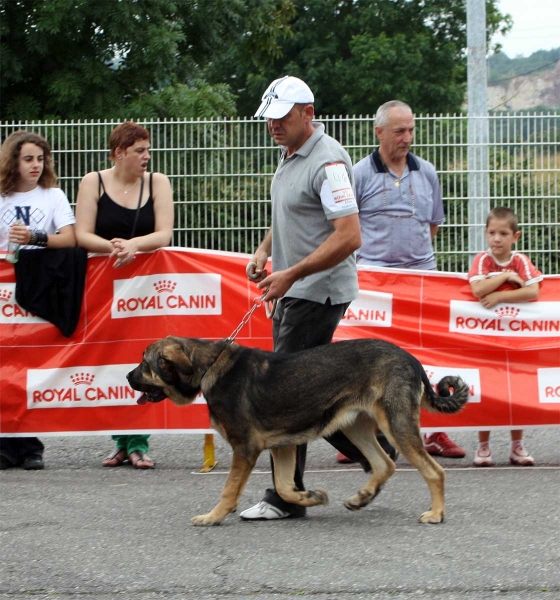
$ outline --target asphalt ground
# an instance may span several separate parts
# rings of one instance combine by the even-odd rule
[[[508,465],[509,433],[503,430],[491,434],[496,467],[481,469],[470,466],[477,440],[474,432],[453,432],[452,437],[468,451],[466,459],[438,459],[447,470],[446,521],[438,525],[421,525],[416,520],[429,506],[428,488],[418,473],[400,456],[397,472],[370,506],[359,512],[349,512],[341,503],[361,486],[366,476],[353,465],[337,465],[335,450],[321,440],[310,445],[306,486],[326,488],[330,498],[329,506],[310,509],[307,518],[267,522],[242,522],[236,514],[230,515],[220,527],[196,528],[189,525],[191,516],[208,512],[217,502],[227,474],[232,451],[216,436],[217,467],[210,473],[200,474],[203,458],[203,435],[153,435],[150,454],[158,463],[154,471],[140,471],[128,466],[110,469],[100,465],[113,446],[109,437],[44,437],[46,470],[34,472],[12,469],[0,473],[0,599],[167,600],[311,599],[315,600],[416,599],[560,599],[560,428],[526,431],[526,443],[538,464],[525,469]],[[240,511],[259,501],[270,480],[268,456],[262,455],[241,498]]]

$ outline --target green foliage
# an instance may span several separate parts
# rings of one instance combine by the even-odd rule
[[[133,119],[148,119],[164,117],[169,118],[179,115],[185,118],[190,118],[216,116],[231,114],[235,114],[235,99],[228,86],[222,84],[210,85],[206,81],[196,79],[189,85],[177,83],[149,93],[144,93],[129,102],[126,114]]]
[[[381,102],[396,97],[409,102],[418,113],[456,112],[464,99],[466,76],[466,17],[464,0],[258,0],[0,0],[0,67],[2,71],[0,119],[40,119],[49,114],[63,119],[151,117],[252,116],[264,89],[271,80],[289,72],[305,79],[316,93],[318,114],[371,114]],[[507,30],[511,22],[497,11],[496,0],[487,0],[487,35]]]
[[[64,119],[103,118],[120,119],[132,116],[175,117],[192,117],[235,114],[234,96],[224,81],[205,81],[204,70],[216,57],[229,54],[232,44],[242,53],[247,64],[258,66],[279,53],[278,38],[285,35],[284,22],[290,15],[289,0],[230,0],[224,2],[213,0],[0,0],[0,67],[2,72],[0,120],[40,119],[48,115]]]
[[[289,23],[291,34],[281,44],[282,54],[257,72],[240,63],[231,86],[239,96],[238,105],[239,114],[247,116],[254,114],[259,98],[270,81],[285,74],[299,76],[309,84],[316,96],[316,112],[321,115],[372,114],[381,103],[396,97],[410,103],[418,113],[454,112],[459,110],[464,98],[466,82],[466,16],[464,0],[426,0],[420,3],[407,0],[294,0],[296,11]],[[495,0],[487,0],[487,30],[488,40],[500,27],[507,30],[509,26],[497,9]],[[208,74],[212,81],[224,80],[231,72],[231,64],[217,60]]]
[[[2,55],[8,53],[9,63],[2,65],[2,95],[7,102],[2,106],[2,119],[21,119],[38,118],[47,113],[64,118],[101,117],[114,118],[122,115],[127,96],[162,85],[173,72],[169,67],[182,34],[170,17],[174,4],[171,0],[140,0],[136,2],[94,2],[71,0],[3,0],[1,6],[1,33]],[[13,100],[17,96],[34,98],[39,104],[37,114],[25,112]]]

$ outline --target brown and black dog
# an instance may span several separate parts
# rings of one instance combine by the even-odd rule
[[[294,477],[296,445],[341,431],[359,448],[371,465],[372,475],[366,485],[343,503],[349,510],[359,510],[370,502],[396,469],[377,441],[376,434],[380,429],[389,440],[420,472],[429,486],[432,508],[420,516],[421,523],[440,523],[444,517],[444,470],[424,449],[419,427],[420,407],[443,413],[457,413],[468,400],[468,386],[458,377],[444,377],[438,384],[438,396],[434,391],[420,362],[408,352],[391,343],[370,339],[337,342],[290,354],[268,352],[239,345],[228,339],[215,342],[181,337],[168,337],[152,343],[144,352],[142,363],[127,375],[131,387],[143,393],[137,403],[156,402],[168,398],[178,405],[190,404],[201,391],[206,399],[213,427],[233,446],[233,456],[230,472],[218,505],[207,514],[194,517],[191,522],[198,526],[219,525],[228,514],[236,510],[240,495],[261,452],[269,448],[275,462],[275,489],[285,501],[307,507],[328,504],[327,493],[321,489],[300,491],[295,488]]]

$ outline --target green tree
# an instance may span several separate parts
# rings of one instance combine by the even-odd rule
[[[291,13],[291,0],[229,0],[225,2],[214,0],[0,0],[0,19],[1,119],[89,118],[160,117],[192,117],[236,114],[234,98],[228,85],[221,81],[207,82],[202,71],[216,55],[227,53],[231,44],[237,44],[241,53],[255,65],[264,64],[279,53],[278,39],[290,32],[284,26]]]
[[[241,115],[253,114],[261,94],[272,79],[287,74],[302,77],[315,92],[317,113],[334,115],[345,114],[371,114],[379,104],[396,97],[410,103],[416,112],[454,112],[460,110],[466,92],[466,5],[464,0],[426,0],[419,2],[408,0],[293,0],[297,10],[290,21],[291,35],[281,45],[282,53],[262,70],[248,69],[239,61],[237,70],[232,70],[231,61],[219,56],[206,70],[210,81],[228,81],[239,97],[238,108]],[[497,30],[506,31],[512,23],[497,11],[497,0],[486,0],[488,41]]]

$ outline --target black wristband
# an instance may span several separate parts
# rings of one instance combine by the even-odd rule
[[[46,232],[46,231],[37,229],[32,232],[36,239],[33,245],[41,247],[47,247],[48,240],[48,236]]]
[[[30,234],[30,238],[28,244],[29,245],[36,245],[37,241],[37,236],[34,230],[31,230]]]

